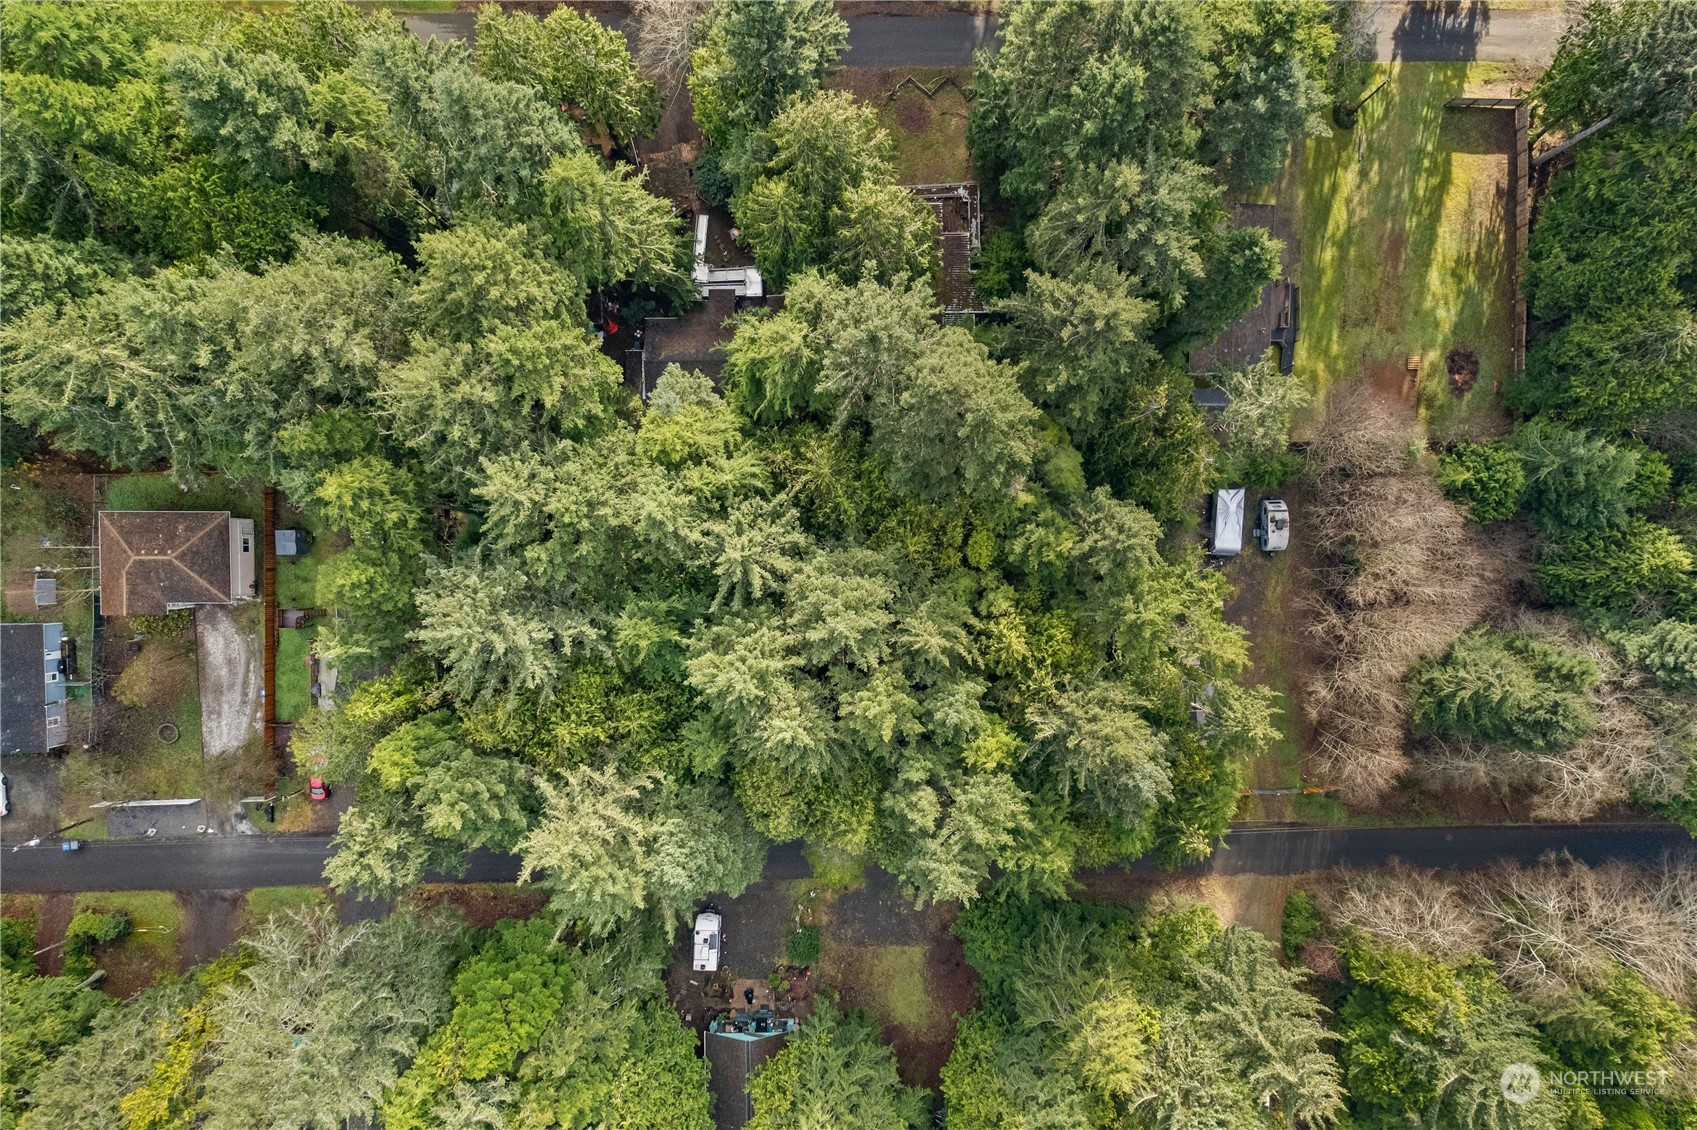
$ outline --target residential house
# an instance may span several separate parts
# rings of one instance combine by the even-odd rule
[[[110,616],[161,615],[172,610],[206,604],[229,604],[247,600],[256,595],[256,542],[254,521],[232,517],[228,512],[174,511],[102,511],[98,513],[97,534],[100,600],[103,613]]]
[[[0,623],[0,753],[45,753],[66,744],[66,665],[63,656],[64,631],[61,623]]]
[[[717,1130],[740,1130],[754,1115],[748,1084],[761,1066],[783,1048],[797,1024],[793,1018],[776,1016],[766,1007],[750,1013],[736,1012],[713,1021],[703,1036],[704,1055],[709,1064],[711,1086],[715,1096],[714,1117]]]

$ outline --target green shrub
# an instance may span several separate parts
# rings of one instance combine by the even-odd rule
[[[1619,639],[1631,660],[1647,669],[1659,682],[1670,687],[1697,690],[1697,625],[1667,618],[1642,631],[1624,633]]]
[[[1295,890],[1288,895],[1284,905],[1282,931],[1282,945],[1287,958],[1295,959],[1304,944],[1318,936],[1322,923],[1322,916],[1317,902],[1305,891]]]
[[[729,201],[733,187],[730,178],[724,169],[720,152],[716,148],[708,147],[701,152],[694,163],[692,171],[696,185],[705,200],[713,204],[724,205]]]
[[[26,917],[0,919],[0,968],[22,976],[34,976],[36,969],[33,952],[36,947],[37,923],[36,917],[32,914]]]
[[[1639,460],[1637,471],[1628,489],[1635,505],[1647,510],[1663,506],[1670,502],[1673,496],[1673,473],[1671,465],[1663,454],[1635,440],[1629,446],[1629,450],[1636,454]]]
[[[792,933],[787,940],[787,954],[791,964],[799,966],[809,966],[817,960],[821,951],[821,937],[819,929],[815,926],[804,926]]]
[[[983,242],[981,251],[975,266],[974,289],[981,301],[985,303],[1012,296],[1025,290],[1025,272],[1031,264],[1020,234],[1012,229],[1001,229],[994,232]]]
[[[168,638],[178,636],[193,628],[193,609],[182,608],[173,610],[161,615],[137,615],[129,617],[128,621],[132,630],[139,635],[149,638]]]
[[[1564,749],[1596,728],[1596,710],[1584,693],[1599,679],[1596,667],[1589,659],[1546,640],[1479,629],[1463,635],[1441,659],[1423,664],[1412,676],[1415,730],[1420,733],[1441,733],[1470,736],[1529,749]]]
[[[1625,449],[1599,437],[1540,418],[1521,425],[1514,438],[1526,478],[1525,503],[1528,515],[1543,531],[1560,537],[1573,530],[1597,529],[1621,523],[1641,499],[1636,484],[1642,460],[1639,452]]]
[[[1583,532],[1562,539],[1547,550],[1536,567],[1536,577],[1553,603],[1604,611],[1626,611],[1641,602],[1675,598],[1692,583],[1693,554],[1671,530],[1635,516],[1616,528]]]
[[[1503,443],[1476,444],[1463,443],[1439,458],[1437,472],[1439,486],[1447,497],[1468,509],[1470,520],[1480,524],[1512,517],[1519,505],[1527,482],[1521,457],[1514,449]]]
[[[67,928],[63,951],[64,956],[63,975],[81,980],[94,973],[96,966],[92,953],[97,946],[122,939],[132,933],[133,923],[128,913],[120,911],[112,913],[84,912],[75,915]]]

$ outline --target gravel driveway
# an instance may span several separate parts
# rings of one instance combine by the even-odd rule
[[[204,754],[212,756],[234,752],[263,730],[259,707],[263,686],[260,642],[257,633],[244,630],[228,606],[203,605],[196,608],[195,617]]]

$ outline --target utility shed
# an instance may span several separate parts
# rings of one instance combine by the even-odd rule
[[[1277,347],[1280,372],[1290,373],[1300,324],[1300,289],[1292,279],[1300,262],[1300,239],[1288,217],[1272,204],[1241,204],[1234,209],[1233,220],[1238,227],[1264,227],[1283,243],[1280,262],[1280,277],[1263,287],[1259,303],[1222,331],[1214,342],[1192,346],[1188,358],[1189,373],[1198,376],[1236,371],[1261,360],[1270,347]]]
[[[7,623],[0,626],[0,751],[7,753],[45,753],[66,743],[65,686],[65,664],[63,656],[63,629],[60,623]]]
[[[753,1116],[753,1107],[748,1092],[749,1083],[762,1065],[785,1047],[793,1021],[787,1021],[764,1032],[711,1029],[703,1034],[704,1050],[710,1068],[711,1086],[715,1096],[714,1117],[717,1130],[740,1130]]]

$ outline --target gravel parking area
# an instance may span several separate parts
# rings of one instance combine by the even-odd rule
[[[196,609],[195,618],[204,755],[211,757],[239,750],[263,729],[259,708],[263,685],[260,642],[257,633],[245,629],[231,608],[206,604]]]

